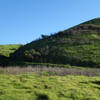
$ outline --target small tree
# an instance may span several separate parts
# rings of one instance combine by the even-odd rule
[[[44,34],[41,35],[42,39],[49,37],[47,36],[49,35],[42,35]]]

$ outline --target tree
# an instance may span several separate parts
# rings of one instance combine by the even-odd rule
[[[40,56],[40,53],[36,51],[33,49],[29,50],[27,50],[24,52],[24,56],[25,60],[32,61],[34,61],[36,56]]]

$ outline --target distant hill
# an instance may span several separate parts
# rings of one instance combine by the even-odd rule
[[[22,46],[21,44],[10,44],[8,45],[0,45],[0,55],[8,57],[11,55],[9,54],[15,52],[18,48]]]
[[[42,35],[42,38],[31,42],[18,49],[15,53],[11,54],[11,59],[17,61],[25,61],[32,62],[47,63],[64,64],[68,64],[80,66],[81,66],[100,67],[100,18],[96,18],[96,19],[91,20],[73,27],[64,31],[61,31],[57,33],[50,35],[51,36]]]
[[[19,44],[12,44],[14,45],[10,44],[8,45],[0,45],[0,65],[5,65],[9,60],[10,54],[15,52],[15,51],[23,45]]]

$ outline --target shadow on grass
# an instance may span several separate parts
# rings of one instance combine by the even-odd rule
[[[47,95],[43,94],[39,94],[36,100],[49,100],[49,97]]]
[[[93,87],[100,90],[100,87],[95,87],[97,86]]]
[[[95,85],[100,85],[100,81],[92,81],[92,83],[97,84]]]
[[[80,82],[78,83],[84,84],[88,84],[88,82]]]

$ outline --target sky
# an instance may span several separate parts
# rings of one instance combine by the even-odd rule
[[[0,44],[25,44],[40,38],[41,34],[48,35],[64,30],[81,23],[85,21],[91,20],[91,19],[95,18],[100,17],[100,0],[0,0]]]

